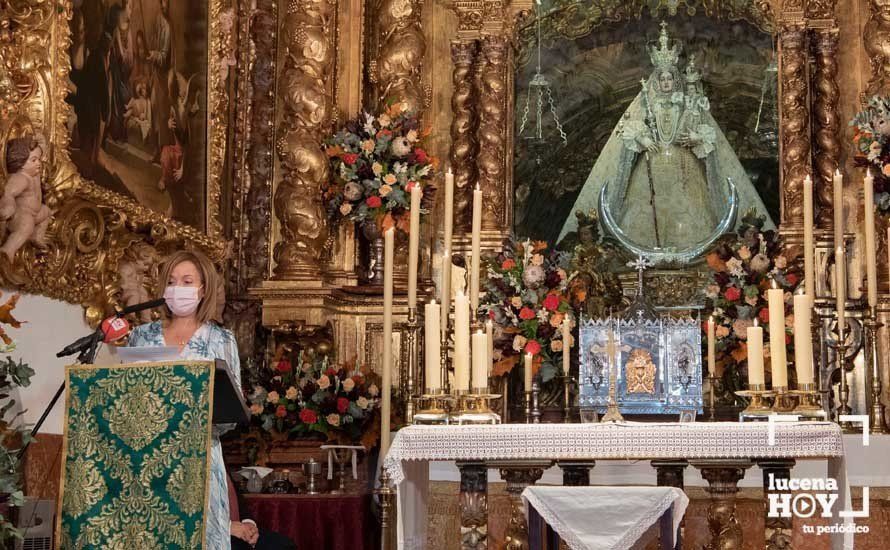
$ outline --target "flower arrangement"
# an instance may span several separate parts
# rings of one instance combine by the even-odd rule
[[[742,370],[747,368],[747,329],[757,320],[764,329],[764,340],[768,341],[769,314],[766,293],[773,280],[784,290],[786,346],[791,344],[790,329],[793,325],[793,293],[801,281],[801,272],[782,253],[782,242],[775,230],[763,231],[764,219],[750,212],[744,216],[736,233],[725,238],[706,258],[711,275],[711,282],[706,288],[706,307],[711,310],[715,321],[716,345],[716,364],[719,372],[722,367],[725,392],[730,393],[743,388]],[[706,343],[706,323],[703,323],[703,342]],[[768,356],[769,348],[765,344],[764,351]]]
[[[869,168],[874,179],[875,205],[877,212],[881,215],[890,215],[890,98],[878,96],[874,96],[870,100],[866,109],[856,114],[849,124],[854,127],[854,160],[857,165]]]
[[[432,199],[433,189],[429,183],[438,161],[428,154],[419,141],[429,133],[421,130],[418,118],[408,110],[404,103],[395,103],[377,116],[364,112],[356,119],[348,121],[342,129],[326,142],[325,149],[332,168],[332,178],[323,194],[330,220],[335,224],[344,218],[361,223],[373,220],[381,229],[396,227],[407,233],[409,224],[410,192],[414,186],[422,186],[424,197],[423,204]]]
[[[253,419],[267,432],[276,432],[298,437],[315,433],[343,443],[353,443],[362,440],[369,449],[376,439],[376,434],[368,441],[369,427],[377,412],[379,390],[376,381],[376,375],[365,367],[350,368],[344,365],[330,365],[326,356],[297,352],[294,357],[286,357],[281,347],[272,362],[273,366],[266,383],[257,383],[248,398]]]
[[[509,372],[518,364],[525,353],[532,353],[535,372],[540,371],[543,382],[548,381],[557,374],[565,344],[562,339],[561,325],[567,318],[574,327],[576,316],[569,299],[570,276],[568,272],[571,257],[567,253],[549,249],[546,242],[540,241],[519,243],[512,239],[505,241],[503,249],[497,256],[487,258],[488,278],[485,284],[485,297],[479,308],[492,319],[495,326],[493,375],[498,376]]]

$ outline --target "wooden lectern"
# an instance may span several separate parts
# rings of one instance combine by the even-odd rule
[[[64,430],[62,476],[57,518],[56,548],[140,548],[191,549],[204,548],[204,530],[209,502],[209,473],[212,424],[246,423],[249,415],[241,393],[222,360],[126,364],[109,366],[75,365],[66,367],[67,389]]]

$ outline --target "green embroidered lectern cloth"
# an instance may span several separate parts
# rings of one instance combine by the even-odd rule
[[[178,362],[104,366],[77,365],[66,368],[67,393],[62,484],[57,534],[62,549],[143,550],[203,549],[204,520],[206,515],[214,366],[212,362]]]

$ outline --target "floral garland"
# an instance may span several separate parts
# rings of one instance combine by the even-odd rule
[[[864,167],[869,167],[873,178],[876,211],[881,215],[885,216],[890,215],[890,98],[875,96],[870,99],[866,109],[856,114],[850,123],[854,130],[853,142],[855,147],[854,160],[857,165]]]
[[[407,234],[411,191],[414,186],[422,186],[425,204],[432,199],[434,190],[429,183],[437,162],[421,145],[420,141],[428,132],[421,132],[419,119],[402,103],[396,103],[377,116],[364,112],[356,119],[348,121],[345,126],[326,142],[324,147],[332,169],[332,178],[322,195],[327,207],[329,219],[335,224],[345,218],[360,223],[372,221],[384,229],[396,226]]]
[[[736,233],[723,240],[706,258],[712,279],[706,290],[706,306],[714,315],[716,339],[716,364],[718,372],[722,371],[725,392],[729,394],[744,387],[747,371],[747,330],[757,320],[764,329],[764,342],[769,340],[769,314],[766,292],[774,280],[784,291],[786,345],[791,345],[791,328],[793,324],[793,293],[801,282],[801,273],[782,253],[783,243],[775,230],[763,231],[764,219],[749,212],[743,219]],[[769,346],[764,345],[765,363],[768,371]],[[703,326],[705,345],[707,327],[705,322]]]
[[[488,277],[485,286],[485,296],[479,308],[495,323],[493,376],[507,374],[519,363],[523,354],[532,353],[535,373],[539,371],[545,383],[557,374],[564,346],[560,326],[566,318],[574,327],[576,316],[569,299],[570,277],[568,271],[571,257],[567,253],[549,249],[546,242],[540,241],[519,243],[512,239],[505,241],[503,249],[497,256],[486,258]]]
[[[327,358],[308,353],[295,353],[296,357],[287,358],[281,348],[273,361],[274,369],[269,375],[265,383],[257,383],[248,398],[253,419],[264,431],[283,433],[292,436],[306,436],[316,433],[344,443],[353,443],[366,438],[369,427],[377,412],[379,390],[376,382],[376,375],[366,368],[351,368],[344,366],[329,365]]]

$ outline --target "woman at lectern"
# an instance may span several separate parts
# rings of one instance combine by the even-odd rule
[[[163,320],[141,325],[131,332],[129,346],[174,346],[179,348],[179,357],[186,360],[225,360],[239,389],[241,384],[240,365],[237,344],[232,332],[212,322],[219,305],[219,277],[211,261],[201,253],[181,250],[168,257],[159,269],[158,290],[162,290],[166,303]],[[213,426],[210,473],[209,514],[206,520],[205,549],[226,550],[231,548],[230,535],[256,543],[256,525],[232,520],[227,476],[219,436],[235,425]]]

